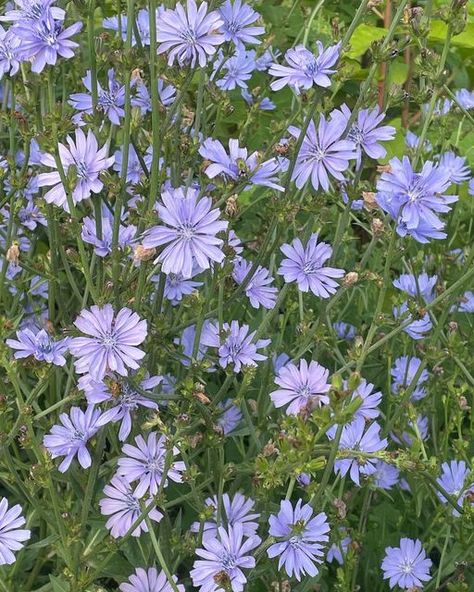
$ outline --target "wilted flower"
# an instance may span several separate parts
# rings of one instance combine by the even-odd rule
[[[57,469],[63,473],[67,471],[76,455],[81,466],[85,469],[89,468],[92,463],[92,459],[87,447],[88,440],[93,437],[99,428],[98,421],[100,414],[100,410],[94,408],[94,405],[89,405],[84,413],[79,407],[71,407],[69,414],[64,413],[60,414],[59,419],[62,425],[54,425],[51,430],[50,434],[45,435],[43,439],[43,443],[50,453],[53,458],[64,456],[65,457]]]
[[[289,500],[280,501],[280,511],[275,515],[271,515],[269,519],[270,528],[268,533],[277,539],[277,542],[269,547],[267,553],[270,558],[279,557],[278,569],[284,568],[289,577],[295,576],[299,582],[303,576],[315,577],[319,572],[316,565],[321,563],[324,555],[323,549],[329,538],[328,533],[330,529],[326,514],[322,512],[313,517],[313,508],[308,504],[303,505],[300,498],[294,508]]]
[[[381,567],[383,571],[383,578],[389,580],[390,589],[398,586],[404,589],[423,588],[423,583],[431,579],[429,571],[432,564],[431,560],[427,557],[420,541],[406,538],[401,538],[399,547],[386,547],[385,554]]]

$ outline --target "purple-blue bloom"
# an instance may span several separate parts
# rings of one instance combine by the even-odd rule
[[[120,118],[126,114],[123,108],[125,101],[125,87],[119,84],[115,78],[114,69],[112,68],[108,70],[108,90],[104,89],[98,81],[97,86],[97,110],[102,112],[107,115],[111,123],[116,125],[120,125]],[[93,113],[92,90],[92,83],[91,72],[87,71],[86,75],[83,79],[83,83],[89,93],[75,93],[70,96],[69,104],[76,109],[89,114]]]
[[[231,57],[224,61],[221,68],[218,68],[223,75],[217,80],[216,85],[224,91],[234,90],[237,86],[243,89],[247,89],[247,82],[251,77],[255,69],[255,64],[254,53],[243,51],[238,51]]]
[[[466,291],[460,298],[459,304],[452,306],[452,312],[474,313],[474,292],[470,291]]]
[[[17,339],[7,339],[5,343],[15,351],[14,358],[19,359],[33,356],[36,360],[45,362],[59,366],[64,366],[66,362],[64,355],[67,352],[69,344],[69,339],[65,338],[58,341],[53,340],[47,332],[43,329],[35,332],[29,328],[24,328],[16,332]]]
[[[284,566],[286,573],[289,577],[295,576],[299,582],[303,576],[315,577],[319,572],[317,565],[321,563],[324,555],[323,549],[329,538],[328,534],[330,529],[326,514],[322,512],[314,516],[312,507],[308,504],[301,505],[303,500],[299,499],[295,506],[288,500],[280,501],[280,511],[275,515],[269,516],[269,534],[277,539],[277,542],[269,547],[267,553],[270,558],[279,557],[278,570]]]
[[[71,338],[69,346],[70,351],[77,359],[75,363],[76,372],[80,374],[89,373],[93,380],[101,381],[109,371],[116,372],[122,376],[128,376],[127,367],[135,370],[139,368],[137,361],[145,357],[145,352],[137,347],[144,341],[147,335],[147,320],[141,320],[137,313],[125,307],[120,310],[115,317],[112,305],[106,304],[103,308],[93,304],[90,310],[84,309],[74,322],[75,326],[88,337]]]
[[[2,496],[0,503],[0,565],[12,565],[16,560],[14,552],[21,550],[24,546],[25,541],[29,540],[31,536],[31,530],[21,528],[26,522],[25,518],[21,515],[22,509],[20,505],[15,505],[9,508],[8,500]]]
[[[220,29],[224,24],[219,12],[215,11],[208,12],[208,2],[203,2],[197,7],[195,0],[187,0],[187,6],[186,10],[179,1],[174,10],[168,9],[161,13],[159,25],[157,30],[158,54],[168,52],[168,65],[172,66],[175,59],[181,67],[189,63],[193,68],[198,61],[200,67],[205,67],[209,56],[213,56],[216,52],[216,48],[224,42],[225,38]]]
[[[101,499],[99,503],[102,515],[110,516],[105,525],[113,538],[123,537],[131,527],[138,519],[143,512],[139,503],[144,501],[146,508],[155,503],[152,498],[141,500],[134,494],[130,485],[126,480],[118,476],[114,476],[109,484],[105,486],[104,491],[105,497]],[[148,526],[143,519],[132,532],[132,536],[139,537],[142,532],[148,532]],[[147,515],[152,520],[159,522],[163,518],[163,514],[154,507]]]
[[[297,414],[305,409],[311,410],[322,405],[330,403],[327,394],[332,386],[328,383],[329,371],[315,361],[311,361],[309,365],[306,360],[302,359],[298,366],[292,363],[288,363],[280,369],[275,379],[275,383],[281,388],[270,393],[270,397],[274,405],[278,408],[290,403],[286,410],[286,415]]]
[[[310,123],[298,154],[291,179],[295,182],[298,189],[303,188],[310,178],[313,189],[317,191],[321,187],[324,191],[329,191],[331,176],[340,181],[346,180],[342,172],[348,169],[350,160],[357,160],[356,144],[352,141],[344,138],[345,126],[340,118],[331,116],[328,122],[321,113],[317,129],[313,120]],[[288,131],[297,141],[302,131],[294,126],[289,126]]]
[[[268,309],[272,309],[275,305],[278,292],[277,288],[270,285],[274,280],[270,274],[269,270],[259,265],[253,274],[245,289],[245,294],[249,299],[252,307],[257,309],[261,307]],[[240,286],[252,268],[252,264],[241,257],[237,257],[234,261],[234,266],[232,276],[235,282]]]
[[[248,155],[247,148],[239,148],[239,141],[236,139],[229,139],[229,155],[220,141],[209,138],[204,141],[198,152],[207,161],[205,172],[210,179],[214,179],[217,176],[221,175],[226,179],[230,178],[235,181],[247,181],[252,185],[260,185],[283,191],[283,187],[279,185],[277,176],[280,171],[280,165],[275,158],[260,162],[259,155],[256,151]]]
[[[199,198],[199,190],[191,188],[187,189],[180,188],[163,191],[161,195],[163,205],[157,204],[159,218],[165,224],[153,227],[144,234],[143,245],[148,248],[166,245],[154,262],[162,264],[161,271],[166,274],[172,273],[176,274],[180,273],[186,278],[192,277],[194,264],[204,270],[210,268],[212,260],[219,263],[225,258],[222,250],[223,240],[216,237],[219,232],[226,230],[228,222],[218,220],[221,211],[217,208],[212,209],[212,200],[208,197]]]
[[[375,472],[371,475],[374,480],[374,484],[381,489],[388,490],[395,486],[399,482],[399,478],[400,472],[395,466],[389,464],[384,461],[377,459],[374,464],[375,464]]]
[[[366,422],[362,417],[358,417],[348,424],[343,427],[339,444],[339,450],[347,451],[348,458],[336,460],[334,467],[335,473],[343,477],[349,473],[352,480],[356,485],[360,486],[360,474],[370,475],[376,472],[375,459],[352,457],[349,452],[353,451],[371,454],[378,452],[386,448],[388,443],[386,439],[381,439],[380,434],[381,426],[376,422],[371,423],[366,430]],[[328,437],[332,440],[336,436],[337,427],[333,426],[327,433]]]
[[[50,12],[46,12],[44,17],[34,22],[26,21],[17,21],[14,27],[15,35],[21,39],[21,54],[22,60],[31,60],[31,70],[36,73],[41,73],[47,64],[55,66],[58,56],[68,59],[74,57],[74,49],[78,47],[78,43],[71,41],[70,38],[82,29],[82,23],[78,22],[64,29],[62,21],[55,20]]]
[[[0,80],[3,78],[4,74],[8,74],[13,77],[19,70],[21,59],[21,39],[15,35],[12,29],[7,31],[0,25]]]
[[[403,274],[397,279],[392,282],[394,286],[414,298],[421,297],[426,303],[430,303],[434,298],[434,290],[437,280],[437,276],[428,276],[425,272],[416,277],[412,274]]]
[[[425,312],[421,318],[414,320],[402,330],[415,340],[420,340],[425,338],[427,333],[432,329],[432,323],[428,312]],[[401,318],[402,324],[413,318],[411,314],[408,310],[408,303],[404,302],[401,306],[393,308],[393,314],[395,319]]]
[[[448,151],[441,155],[438,166],[448,172],[450,182],[456,184],[460,184],[471,179],[471,172],[468,166],[466,166],[466,158],[456,155],[453,151]]]
[[[260,339],[254,342],[256,331],[250,332],[248,324],[239,325],[238,321],[235,320],[230,323],[223,323],[223,331],[225,335],[222,344],[219,348],[219,363],[222,368],[226,368],[229,364],[233,364],[233,371],[237,373],[241,371],[242,366],[256,366],[258,361],[267,360],[267,356],[258,353],[257,350],[269,346],[271,339]]]
[[[363,379],[357,388],[352,392],[351,401],[353,401],[357,398],[361,399],[361,405],[354,414],[354,418],[360,417],[366,420],[376,419],[380,414],[379,406],[382,399],[382,393],[379,391],[374,392],[374,385]],[[344,381],[344,389],[348,390],[349,386],[347,381]]]
[[[167,455],[170,450],[167,446],[167,438],[163,434],[158,438],[157,433],[151,432],[146,440],[140,435],[135,438],[136,446],[125,444],[122,450],[126,456],[118,459],[117,475],[124,478],[129,483],[138,482],[133,495],[141,499],[147,492],[154,496],[158,493],[164,470]],[[182,473],[186,468],[183,461],[173,461],[170,466],[167,473],[167,477],[164,482],[164,487],[168,486],[168,478],[178,483],[182,482]],[[171,450],[173,457],[180,451],[174,446]]]
[[[294,239],[292,243],[282,245],[281,250],[287,258],[283,259],[277,273],[283,276],[286,283],[297,282],[299,290],[303,292],[311,291],[316,296],[323,298],[328,298],[337,291],[338,285],[335,279],[343,277],[345,273],[342,269],[324,266],[324,263],[332,256],[332,249],[329,244],[322,242],[318,244],[318,234],[313,233],[305,248],[299,238]]]
[[[72,181],[72,192],[71,197],[74,204],[90,197],[92,193],[98,193],[102,190],[104,185],[100,178],[100,173],[110,167],[114,161],[114,157],[107,157],[108,147],[107,143],[99,149],[96,137],[90,129],[85,137],[85,133],[80,129],[75,130],[76,141],[67,135],[68,147],[59,142],[59,157],[66,176]],[[53,203],[69,212],[69,207],[65,189],[62,183],[60,174],[58,170],[55,158],[52,154],[46,153],[41,158],[42,164],[57,170],[47,173],[40,173],[38,180],[39,187],[53,186],[43,197],[49,203]]]
[[[446,170],[435,165],[429,161],[425,162],[420,173],[415,172],[408,157],[404,156],[401,162],[397,157],[390,160],[390,172],[383,172],[377,184],[377,201],[381,208],[392,216],[398,224],[397,231],[400,236],[411,234],[418,242],[426,242],[430,235],[434,238],[439,238],[444,225],[437,213],[445,213],[450,211],[450,204],[457,201],[458,196],[443,194],[450,186],[449,174]]]
[[[92,463],[92,459],[87,447],[88,440],[92,438],[99,429],[98,421],[101,414],[100,410],[95,409],[94,405],[89,405],[84,413],[79,407],[71,407],[69,414],[61,413],[59,419],[62,425],[54,425],[50,433],[44,436],[43,443],[50,453],[53,459],[61,456],[65,457],[57,469],[63,473],[68,470],[75,456],[83,469],[88,469]]]
[[[341,321],[339,321],[332,324],[338,338],[343,339],[347,341],[351,341],[355,338],[357,329],[354,325]]]
[[[131,99],[132,106],[137,107],[141,110],[142,115],[152,111],[151,97],[146,85],[142,81],[136,84],[136,95]],[[162,78],[157,81],[159,100],[164,107],[168,107],[173,104],[176,97],[176,88],[171,84],[167,84]]]
[[[334,67],[339,58],[341,44],[339,43],[325,49],[320,41],[317,41],[318,55],[316,56],[302,45],[298,45],[288,50],[285,54],[285,60],[288,65],[283,66],[276,63],[272,64],[268,74],[280,78],[271,83],[272,90],[276,91],[287,85],[293,89],[297,95],[300,93],[300,89],[309,89],[314,85],[326,88],[331,85],[330,76],[336,72]]]
[[[449,494],[454,497],[458,505],[462,507],[467,493],[470,492],[474,495],[474,481],[471,483],[471,472],[467,467],[465,461],[457,461],[443,462],[441,466],[442,471],[440,476],[436,482]],[[446,504],[447,500],[442,493],[437,492],[438,497],[442,503]],[[459,512],[453,508],[451,513],[455,516],[459,516]],[[474,499],[470,502],[474,505]]]
[[[217,421],[218,426],[221,428],[224,435],[227,435],[234,431],[239,424],[242,419],[242,413],[237,405],[233,403],[232,399],[228,399],[221,402],[216,407],[222,412]]]
[[[408,387],[413,380],[419,367],[422,362],[419,358],[415,357],[402,356],[396,359],[394,365],[391,370],[391,375],[393,379],[391,389],[393,393],[398,394],[400,390]],[[426,396],[426,389],[421,385],[429,379],[429,374],[425,367],[422,371],[418,379],[417,384],[411,396],[411,400],[420,400]]]
[[[383,572],[383,578],[389,580],[390,589],[398,586],[403,589],[412,590],[414,587],[418,589],[423,587],[423,582],[429,581],[431,577],[429,573],[432,563],[432,561],[427,557],[420,541],[401,537],[399,547],[387,547],[385,550],[385,556],[381,565]]]
[[[232,41],[238,49],[243,49],[246,44],[260,44],[261,40],[257,37],[265,33],[265,28],[261,26],[255,26],[254,24],[261,16],[250,6],[240,0],[227,0],[219,7],[219,12],[223,23],[221,28],[225,41]]]
[[[182,300],[184,296],[192,294],[198,288],[202,286],[204,282],[198,282],[191,279],[202,271],[197,267],[193,272],[192,278],[186,278],[180,273],[177,274],[173,273],[166,275],[164,291],[164,298],[170,301],[173,306],[177,306]],[[152,281],[156,283],[159,282],[159,276],[152,276]]]
[[[203,548],[196,549],[196,554],[202,558],[195,561],[190,574],[194,586],[200,588],[200,592],[213,592],[224,589],[229,589],[233,592],[243,592],[247,580],[242,570],[255,568],[255,558],[248,554],[259,545],[261,541],[260,537],[254,535],[244,539],[243,524],[237,523],[233,526],[228,526],[227,530],[222,527],[218,527],[218,533],[216,537],[205,537],[202,542]]]
[[[97,422],[100,427],[111,422],[121,421],[118,440],[125,441],[132,429],[132,415],[140,406],[154,410],[158,409],[158,404],[143,393],[153,394],[153,389],[163,381],[161,376],[146,377],[140,382],[139,391],[129,382],[116,376],[108,376],[101,382],[91,379],[89,374],[79,378],[79,387],[83,389],[88,403],[93,404],[98,404],[107,402],[113,405],[103,413]]]
[[[347,134],[347,139],[355,143],[357,155],[357,168],[361,167],[362,156],[362,152],[366,153],[370,158],[377,160],[386,157],[386,149],[379,143],[382,141],[389,141],[394,138],[396,131],[393,126],[379,126],[385,117],[385,114],[380,112],[379,106],[372,109],[363,109],[358,112],[356,120],[350,128]],[[340,108],[335,110],[331,113],[331,117],[339,117],[345,128],[346,128],[351,116],[351,111],[344,103]]]
[[[102,257],[106,257],[112,253],[113,225],[113,214],[106,205],[102,205],[101,228],[101,237],[98,236],[96,218],[91,216],[84,218],[81,235],[83,241],[94,246],[94,251],[97,256]],[[119,249],[124,249],[128,246],[132,246],[137,230],[137,226],[130,224],[126,225],[122,223],[119,228],[118,245]]]
[[[233,527],[237,524],[241,525],[244,537],[250,537],[255,535],[258,528],[258,520],[260,514],[254,512],[255,501],[238,492],[231,498],[226,492],[222,496],[222,504],[221,515],[222,525],[226,528],[229,526]],[[203,537],[218,538],[218,532],[217,517],[218,499],[217,495],[206,499],[206,506],[213,509],[213,517],[212,521],[205,521],[203,527]],[[191,531],[196,533],[200,531],[200,522],[194,522],[191,526]]]
[[[259,109],[263,111],[270,111],[276,108],[275,104],[267,97],[262,97],[264,98],[254,96],[253,92],[250,92],[248,89],[244,88],[241,91],[241,95],[249,106],[255,106]]]
[[[122,583],[119,587],[120,592],[173,592],[173,588],[169,582],[164,571],[158,572],[156,568],[153,567],[146,570],[142,568],[137,568],[134,574],[129,576],[128,582]],[[185,592],[184,586],[180,584],[176,584],[176,589],[180,592]],[[176,576],[172,575],[173,580],[175,583],[178,581]]]

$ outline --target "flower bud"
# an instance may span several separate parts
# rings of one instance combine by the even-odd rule
[[[156,252],[156,248],[146,248],[142,245],[137,245],[134,250],[134,254],[133,257],[135,262],[147,261],[153,258]]]
[[[347,286],[351,286],[355,284],[359,279],[359,274],[356,272],[348,272],[343,279],[343,285]]]

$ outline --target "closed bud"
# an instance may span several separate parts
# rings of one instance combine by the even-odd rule
[[[353,391],[357,389],[361,382],[361,376],[359,372],[353,372],[350,376],[348,382],[348,386],[350,391]]]

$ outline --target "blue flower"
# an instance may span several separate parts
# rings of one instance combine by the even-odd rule
[[[394,365],[391,370],[391,375],[393,379],[391,389],[393,393],[398,394],[400,390],[405,389],[412,383],[420,365],[422,363],[420,359],[416,357],[403,356],[396,359]],[[421,373],[415,388],[412,393],[411,398],[413,400],[420,400],[426,396],[426,392],[423,383],[427,381],[429,377],[429,374],[425,367]]]
[[[450,187],[449,173],[443,168],[437,167],[431,162],[425,162],[420,173],[414,171],[409,158],[405,156],[401,162],[397,157],[389,161],[390,171],[382,173],[377,185],[377,201],[381,208],[394,217],[398,224],[397,230],[400,235],[410,234],[418,241],[417,233],[419,229],[425,230],[430,229],[437,234],[444,226],[437,213],[445,213],[450,211],[450,204],[457,201],[458,196],[442,194]]]
[[[206,175],[212,180],[217,176],[222,175],[225,179],[229,178],[235,181],[247,181],[252,185],[260,185],[283,191],[283,187],[278,182],[277,175],[280,171],[280,166],[277,160],[273,158],[263,162],[260,161],[258,152],[254,152],[249,155],[247,149],[239,147],[239,141],[236,139],[229,139],[229,155],[220,141],[209,138],[204,141],[199,150],[199,154],[208,162],[205,171]]]
[[[13,77],[19,70],[21,59],[21,39],[15,35],[12,29],[6,32],[1,25],[0,28],[0,80],[6,73]]]
[[[104,205],[102,205],[101,228],[101,237],[98,236],[97,222],[95,217],[84,217],[81,235],[83,241],[94,246],[94,253],[100,257],[106,257],[112,253],[113,223],[113,213]],[[118,244],[119,248],[123,249],[133,244],[137,230],[137,227],[131,224],[126,224],[123,216],[119,229]]]
[[[382,399],[382,393],[379,391],[374,392],[374,385],[363,379],[357,388],[352,392],[351,401],[355,401],[358,397],[361,401],[360,406],[354,414],[354,418],[358,418],[360,417],[366,420],[376,419],[380,414],[379,406]],[[344,381],[344,389],[349,390],[349,385],[347,381]]]
[[[152,111],[151,97],[147,87],[143,82],[136,83],[136,92],[131,101],[132,106],[138,107],[143,115]],[[158,79],[157,85],[158,89],[158,94],[160,102],[163,107],[168,107],[173,104],[176,97],[176,89],[172,84],[168,84],[162,79]]]
[[[69,342],[68,338],[57,341],[52,340],[48,333],[43,329],[36,332],[29,328],[21,329],[16,333],[17,339],[7,339],[6,344],[11,348],[16,350],[14,356],[17,359],[33,356],[37,361],[44,361],[53,365],[64,366],[66,362],[64,355],[68,351]]]
[[[46,65],[55,65],[57,61],[58,55],[67,59],[74,57],[74,49],[78,47],[78,43],[71,41],[70,38],[82,29],[82,23],[78,22],[66,28],[63,27],[63,22],[54,20],[51,13],[47,13],[44,18],[33,23],[26,21],[18,21],[14,28],[16,36],[21,39],[21,51],[22,59],[32,61],[31,70],[36,73],[42,72]]]
[[[97,110],[103,112],[113,124],[120,125],[120,118],[124,116],[125,112],[123,108],[125,101],[125,87],[119,84],[115,78],[114,69],[112,68],[108,70],[108,89],[103,89],[99,82],[97,84],[97,91],[98,95],[97,104]],[[93,113],[92,93],[92,83],[91,72],[87,71],[86,75],[83,79],[83,84],[90,93],[75,93],[71,95],[68,102],[73,107],[78,110],[89,114]]]
[[[241,89],[241,95],[249,106],[255,106],[259,109],[263,111],[270,111],[276,108],[275,104],[267,97],[259,98],[260,97],[255,97],[253,93],[246,88]]]
[[[59,419],[62,425],[54,425],[50,433],[44,436],[43,443],[50,453],[53,459],[59,457],[65,457],[57,469],[63,473],[68,470],[74,458],[77,456],[78,461],[82,468],[86,469],[90,467],[92,463],[92,459],[87,447],[87,443],[95,434],[99,430],[98,420],[100,416],[100,410],[94,408],[94,405],[89,405],[84,413],[79,407],[71,407],[69,414],[61,413]]]
[[[270,398],[277,409],[289,403],[286,412],[287,415],[295,415],[306,409],[311,410],[324,404],[328,404],[329,400],[328,393],[331,386],[328,382],[329,371],[317,362],[312,360],[309,365],[303,358],[298,366],[289,362],[279,369],[278,373],[274,381],[280,388],[270,393]]]
[[[379,488],[386,490],[393,488],[399,481],[400,471],[395,467],[379,459],[377,459],[374,464],[376,469],[372,476],[374,480],[374,484]]]
[[[316,296],[323,298],[328,298],[337,291],[338,283],[334,280],[344,276],[344,270],[331,267],[325,267],[324,263],[332,256],[332,249],[326,242],[318,243],[318,235],[313,232],[305,248],[299,238],[293,240],[291,244],[282,245],[281,250],[288,258],[283,259],[277,273],[283,275],[286,283],[297,282],[299,290],[306,292],[310,291]]]
[[[437,276],[428,276],[425,272],[416,277],[412,274],[403,274],[397,279],[392,282],[394,286],[414,298],[422,298],[427,303],[433,302],[434,296],[434,290],[437,280]]]
[[[247,82],[251,77],[255,67],[254,52],[238,51],[235,55],[224,61],[221,68],[218,69],[222,72],[223,70],[225,73],[216,83],[218,87],[225,91],[234,90],[237,86],[243,89],[247,88]]]
[[[233,4],[231,0],[227,0],[219,7],[219,12],[223,22],[221,29],[224,35],[225,41],[232,41],[238,49],[243,49],[245,44],[260,44],[261,40],[257,37],[265,33],[265,28],[261,26],[255,26],[254,24],[261,16],[246,3],[242,4],[242,0],[234,0]]]
[[[465,461],[458,461],[454,460],[449,462],[444,462],[441,466],[442,472],[439,478],[437,478],[437,483],[449,494],[454,497],[458,505],[462,507],[465,498],[468,493],[474,494],[474,482],[471,482],[471,472],[467,467]],[[438,497],[442,503],[446,504],[447,500],[442,493],[437,492]],[[451,513],[455,516],[460,516],[459,512],[453,508]],[[474,500],[471,500],[471,504],[474,504]]]
[[[270,558],[279,557],[279,571],[284,566],[286,573],[289,577],[295,576],[299,582],[302,576],[315,577],[319,572],[317,565],[321,563],[324,555],[323,549],[329,538],[328,534],[330,529],[326,514],[322,512],[314,516],[312,507],[308,504],[301,505],[303,500],[299,499],[295,506],[288,500],[280,501],[280,511],[275,515],[269,515],[269,534],[278,540],[269,547],[267,553]]]
[[[341,44],[333,45],[325,49],[320,41],[317,41],[318,55],[316,56],[302,45],[297,46],[288,50],[285,54],[285,60],[288,65],[284,66],[275,63],[270,66],[269,75],[281,78],[271,83],[271,88],[275,91],[280,89],[287,85],[293,89],[297,95],[300,93],[300,89],[309,89],[314,85],[325,88],[331,85],[330,76],[336,72],[334,67],[339,58]]]
[[[339,321],[332,324],[338,338],[350,341],[354,339],[356,335],[356,327],[352,324],[341,321]]]
[[[347,451],[347,457],[336,461],[334,467],[335,472],[343,478],[348,472],[352,480],[356,485],[360,486],[360,474],[367,475],[373,474],[376,470],[375,459],[369,458],[361,458],[356,455],[358,451],[371,454],[384,450],[387,446],[387,439],[380,439],[380,425],[376,422],[371,423],[366,430],[365,418],[359,417],[343,427],[339,444],[339,450],[343,451]],[[330,440],[334,439],[338,427],[334,426],[327,433]],[[351,457],[351,451],[356,451],[355,455]]]
[[[381,567],[383,571],[383,578],[389,580],[390,589],[398,586],[404,589],[423,588],[423,582],[429,581],[431,578],[429,571],[432,564],[431,560],[427,557],[420,541],[406,538],[401,538],[399,547],[386,547],[385,554]]]
[[[233,526],[228,525],[227,529],[218,527],[218,533],[216,537],[204,537],[203,542],[203,548],[196,549],[196,554],[202,558],[195,561],[190,574],[194,586],[200,588],[200,592],[213,592],[224,589],[230,589],[234,592],[242,592],[247,580],[242,570],[255,568],[255,558],[248,554],[261,543],[261,538],[255,535],[244,539],[242,523],[237,523]]]
[[[300,189],[311,179],[311,183],[316,192],[321,185],[323,190],[329,191],[330,182],[329,177],[333,177],[339,181],[345,181],[343,173],[349,166],[350,160],[358,159],[355,142],[343,138],[345,126],[339,117],[331,117],[327,122],[324,116],[320,114],[318,129],[311,120],[297,157],[296,165],[292,174],[292,180],[296,182],[296,186]],[[299,128],[290,125],[289,132],[297,140],[302,132]]]
[[[466,164],[466,158],[456,155],[453,151],[449,151],[442,154],[439,161],[439,168],[444,168],[449,173],[449,182],[456,184],[460,184],[471,179],[471,173],[469,168]]]
[[[221,413],[217,421],[218,426],[221,428],[224,435],[227,435],[234,431],[241,421],[242,419],[242,414],[238,406],[234,404],[231,399],[228,399],[219,403],[217,407]]]
[[[163,205],[158,204],[157,208],[159,217],[162,224],[153,227],[146,232],[143,239],[143,245],[147,248],[165,246],[154,263],[161,263],[161,271],[166,274],[172,273],[176,274],[180,273],[186,278],[191,278],[193,274],[193,267],[197,265],[203,270],[210,268],[212,262],[222,262],[225,256],[222,250],[223,240],[216,235],[227,229],[228,222],[219,220],[220,212],[218,208],[212,209],[212,200],[205,196],[198,200],[200,192],[196,189],[177,188],[163,191],[161,195]]]
[[[26,524],[25,518],[21,515],[23,509],[18,504],[9,508],[8,500],[3,497],[0,500],[0,565],[12,565],[16,560],[14,552],[21,550],[24,546],[25,541],[29,540],[31,536],[31,531],[26,529],[20,528]]]
[[[272,309],[275,305],[276,299],[278,292],[277,288],[270,285],[274,280],[270,274],[269,270],[259,265],[248,282],[245,288],[245,294],[249,299],[252,306],[257,309],[261,306],[267,309]],[[253,264],[238,256],[234,261],[234,266],[232,276],[235,282],[240,286],[251,270]]]
[[[123,583],[119,587],[120,592],[173,592],[174,589],[168,580],[168,578],[164,571],[158,572],[156,568],[153,567],[146,570],[142,568],[136,568],[135,573],[129,576],[128,582]],[[185,592],[184,586],[178,583],[175,588],[180,592]],[[172,578],[175,583],[177,582],[177,577],[173,574]]]
[[[174,10],[168,9],[161,14],[157,32],[158,54],[168,52],[168,65],[172,66],[176,58],[180,66],[190,64],[193,68],[198,61],[200,67],[205,67],[209,56],[213,56],[216,51],[216,47],[222,44],[225,39],[220,30],[224,22],[217,11],[207,12],[208,6],[207,2],[202,2],[198,9],[195,0],[187,0],[187,9],[185,10],[181,2],[177,3]]]
[[[423,339],[433,326],[428,312],[424,312],[420,318],[414,320],[402,330],[409,335],[412,339],[417,340]],[[393,315],[395,319],[400,319],[402,323],[403,323],[414,318],[408,309],[408,303],[406,301],[399,306],[393,307]]]
[[[222,368],[226,368],[229,364],[233,364],[233,371],[237,373],[241,371],[242,366],[256,366],[258,361],[267,360],[267,356],[257,353],[258,349],[264,348],[270,344],[271,339],[260,339],[254,342],[256,331],[249,332],[249,326],[245,324],[241,326],[235,320],[230,323],[223,323],[223,332],[225,336],[219,349],[219,363]]]

